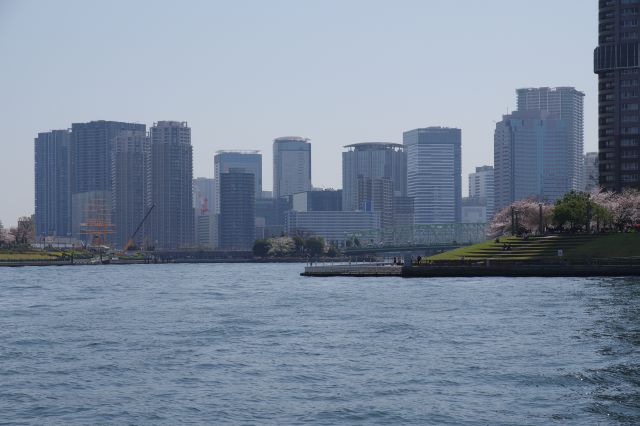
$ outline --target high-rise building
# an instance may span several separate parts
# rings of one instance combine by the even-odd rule
[[[69,130],[52,130],[54,131],[39,133],[34,141],[35,161],[35,218],[36,236],[40,238],[46,236],[69,236],[71,231],[70,149],[71,139]]]
[[[599,186],[598,161],[598,152],[589,152],[584,154],[584,164],[585,176],[584,191],[589,192]]]
[[[83,237],[86,241],[95,240],[95,234],[92,238],[93,231],[100,228],[109,230],[100,240],[100,244],[108,244],[113,230],[112,203],[113,176],[112,165],[112,151],[116,138],[124,131],[146,131],[146,124],[130,123],[100,120],[83,123],[73,123],[71,135],[71,175],[72,213],[72,232],[75,237]]]
[[[256,219],[255,176],[251,173],[246,172],[244,168],[232,168],[228,171],[219,174],[220,184],[219,183],[220,192],[219,197],[220,201],[219,228],[219,248],[227,250],[251,250],[256,236]]]
[[[186,122],[168,121],[159,121],[150,128],[150,148],[148,197],[147,206],[155,206],[149,218],[150,226],[149,238],[152,245],[158,249],[171,249],[187,247],[193,245],[194,231],[194,217],[192,185],[193,180],[191,131]]]
[[[427,127],[404,132],[403,137],[404,144],[407,155],[407,195],[414,198],[414,218],[416,224],[433,224],[460,223],[461,216],[461,130],[456,128],[434,127]]]
[[[218,151],[214,158],[214,171],[216,183],[216,196],[215,213],[220,214],[220,206],[219,202],[220,196],[220,188],[221,182],[219,178],[222,173],[227,173],[232,169],[242,169],[247,173],[251,173],[254,177],[255,198],[261,198],[262,194],[262,155],[257,151]]]
[[[566,145],[568,132],[567,123],[543,110],[531,111],[517,111],[509,115],[505,115],[501,121],[497,123],[494,135],[494,167],[495,211],[498,211],[514,201],[533,197],[541,201],[554,201],[573,189],[569,171],[565,166],[567,159]]]
[[[122,248],[127,242],[141,222],[146,212],[147,166],[149,151],[149,144],[145,129],[137,130],[123,130],[115,137],[112,147],[112,184],[111,197],[112,219],[115,226],[113,243]],[[138,231],[133,242],[140,248],[144,239],[144,232]]]
[[[606,189],[619,191],[627,187],[640,188],[640,27],[638,17],[640,13],[640,2],[636,0],[599,0],[599,43],[594,52],[594,72],[599,76],[599,184]]]
[[[481,167],[476,167],[475,172],[469,174],[469,198],[484,205],[486,210],[486,217],[485,221],[490,222],[494,214],[494,170],[493,166],[479,166]],[[464,217],[463,218],[463,222],[465,222]]]
[[[374,178],[358,176],[358,210],[363,211],[370,211],[379,213],[381,229],[389,231],[393,226],[393,203],[394,199],[393,182],[388,178]]]
[[[487,214],[486,199],[478,198],[464,197],[462,200],[462,223],[487,223]]]
[[[194,224],[195,230],[195,236],[194,240],[196,245],[201,247],[216,248],[217,232],[217,225],[215,219],[215,180],[210,178],[198,177],[193,180],[193,206],[195,214],[195,220]]]
[[[342,211],[342,190],[324,189],[326,190],[315,190],[297,193],[292,196],[292,209],[298,211]]]
[[[256,238],[268,238],[282,235],[284,231],[284,227],[285,213],[291,209],[290,197],[281,197],[277,199],[273,198],[263,198],[255,200],[256,206]]]
[[[560,87],[554,88],[542,87],[540,88],[525,88],[517,89],[517,101],[518,111],[526,111],[539,110],[546,111],[557,119],[563,120],[566,124],[567,134],[564,146],[566,158],[564,167],[566,168],[570,189],[578,191],[582,190],[584,178],[584,163],[583,159],[584,149],[584,94],[572,87]]]
[[[518,110],[503,117],[502,121],[497,123],[494,135],[494,177],[495,199],[494,212],[517,200],[532,197],[542,201],[553,201],[572,190],[581,191],[584,187],[583,126],[583,100],[584,94],[571,87],[549,88],[544,87],[535,89],[517,89]]]
[[[274,198],[278,198],[282,196],[289,196],[301,192],[309,191],[312,189],[311,180],[311,145],[306,138],[292,136],[276,138],[273,143],[273,194]]]
[[[385,178],[391,181],[393,189],[393,196],[407,196],[407,159],[404,146],[400,144],[379,142],[368,142],[344,146],[348,150],[342,153],[342,167],[343,197],[342,206],[343,210],[348,211],[358,210],[362,207],[358,205],[358,178],[364,178]]]

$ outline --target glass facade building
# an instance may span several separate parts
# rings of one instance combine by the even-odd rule
[[[246,251],[252,249],[256,234],[256,210],[255,187],[255,176],[241,168],[233,169],[219,175],[220,183],[219,248],[226,250]]]
[[[306,138],[296,137],[282,137],[274,140],[273,145],[273,197],[278,198],[284,196],[290,196],[296,193],[308,191],[312,190],[311,177],[311,145]]]
[[[404,146],[407,153],[407,196],[414,198],[414,218],[415,224],[434,224],[461,223],[461,130],[456,128],[434,127],[429,127],[404,132],[403,137]]]
[[[68,130],[52,130],[54,131],[39,133],[34,142],[35,166],[35,224],[37,237],[52,236],[68,236],[71,232],[71,198],[70,187],[71,183],[70,168],[70,155],[71,135]]]
[[[342,200],[342,208],[346,211],[360,210],[358,191],[358,180],[363,178],[376,179],[389,179],[392,183],[394,196],[406,196],[407,186],[406,180],[407,166],[407,159],[404,146],[400,144],[380,142],[368,142],[344,146],[348,150],[342,153],[342,181],[343,185]]]

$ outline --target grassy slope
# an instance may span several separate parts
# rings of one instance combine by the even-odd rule
[[[15,261],[24,260],[58,260],[60,253],[50,253],[37,251],[15,252],[0,251],[0,260],[17,260]]]
[[[517,238],[501,238],[499,245],[491,240],[478,244],[461,248],[425,258],[429,261],[445,261],[458,260],[462,257],[468,260],[482,260],[487,258],[505,260],[532,260],[556,257],[558,249],[563,249],[565,258],[592,258],[615,257],[640,256],[640,233],[614,234],[591,236],[561,236],[538,239],[533,238],[527,241]],[[512,244],[512,251],[501,251],[503,243]]]
[[[567,252],[567,256],[574,257],[590,257],[594,258],[617,257],[635,257],[640,256],[640,233],[628,233],[626,234],[613,234],[601,236],[595,240],[578,247],[572,249]]]

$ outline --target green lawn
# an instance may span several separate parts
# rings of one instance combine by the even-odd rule
[[[640,233],[626,233],[624,234],[616,234],[604,235],[594,240],[572,249],[567,252],[567,256],[579,258],[589,257],[594,258],[619,257],[636,257],[640,256]]]
[[[60,253],[52,253],[37,251],[15,252],[4,252],[0,251],[0,260],[13,260],[17,261],[24,260],[58,260]]]
[[[499,244],[492,240],[443,253],[426,258],[425,261],[429,262],[460,260],[463,256],[465,260],[487,260],[510,261],[558,259],[558,250],[562,250],[563,258],[572,259],[640,256],[640,234],[636,233],[623,234],[587,235],[582,234],[572,235],[552,235],[540,237],[531,237],[526,240],[516,237],[500,238]],[[511,245],[511,249],[506,251],[503,248],[505,244]]]

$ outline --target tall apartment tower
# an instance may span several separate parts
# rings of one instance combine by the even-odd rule
[[[584,191],[589,192],[598,187],[599,187],[599,181],[598,158],[598,152],[589,152],[585,154],[584,158],[585,170],[585,174]]]
[[[414,198],[414,218],[415,224],[434,224],[461,223],[461,130],[456,128],[434,127],[427,127],[404,132],[403,137],[404,144],[407,154],[407,195]]]
[[[149,141],[145,130],[123,130],[115,137],[112,147],[112,186],[111,197],[112,219],[115,226],[113,242],[119,247],[123,247],[141,222],[146,212],[147,183],[147,165],[149,153]],[[133,242],[141,248],[144,238],[144,232],[138,231]]]
[[[255,178],[253,174],[247,172],[242,168],[237,169],[233,168],[228,171],[220,174],[220,204],[219,227],[219,248],[227,250],[251,250],[255,239],[255,203]]]
[[[494,187],[494,166],[481,166],[475,168],[475,172],[469,174],[469,198],[473,201],[478,201],[486,206],[486,219],[488,223],[492,219],[495,212],[494,209],[495,200]]]
[[[273,143],[273,197],[276,199],[283,196],[290,196],[296,193],[309,191],[312,189],[311,178],[311,145],[308,139],[294,136],[276,138]]]
[[[193,175],[192,168],[192,156],[191,131],[186,122],[168,121],[159,121],[150,128],[150,141],[149,182],[147,206],[156,205],[149,218],[150,224],[149,238],[151,243],[155,248],[168,249],[187,247],[193,245],[194,231],[194,216],[192,188]]]
[[[113,187],[112,152],[116,139],[123,131],[146,132],[146,125],[142,124],[100,120],[86,123],[73,123],[71,135],[71,183],[72,205],[72,232],[75,238],[83,236],[90,240],[89,231],[82,228],[88,223],[93,223],[92,228],[112,229],[113,224],[112,211],[112,191]],[[112,241],[100,241],[105,245]]]
[[[380,142],[367,142],[344,146],[348,150],[342,153],[342,170],[343,196],[342,207],[344,211],[362,210],[359,202],[358,189],[358,180],[364,178],[375,179],[387,179],[391,181],[393,190],[393,196],[407,196],[407,158],[404,146],[400,144]]]
[[[547,112],[556,118],[565,121],[567,128],[567,134],[565,146],[566,154],[564,165],[567,172],[568,184],[570,189],[578,191],[582,190],[584,179],[584,94],[572,87],[560,87],[554,88],[543,87],[539,88],[525,88],[517,89],[517,103],[518,111],[542,110]]]
[[[34,142],[35,164],[35,215],[36,237],[53,236],[67,236],[71,234],[71,197],[70,154],[71,136],[69,130],[52,130],[54,131],[39,133]]]
[[[217,225],[215,219],[215,200],[216,189],[215,180],[210,178],[198,177],[193,180],[193,206],[195,214],[194,224],[195,230],[195,244],[200,247],[215,248],[215,242],[217,238]]]
[[[599,76],[599,184],[606,189],[619,191],[627,187],[640,188],[640,28],[639,24],[640,2],[636,0],[599,0],[599,43],[594,52],[594,72]]]
[[[262,194],[262,155],[257,151],[218,151],[214,158],[214,171],[216,183],[216,213],[220,214],[220,174],[227,173],[232,169],[242,169],[247,173],[251,173],[254,177],[255,198],[261,198]]]

